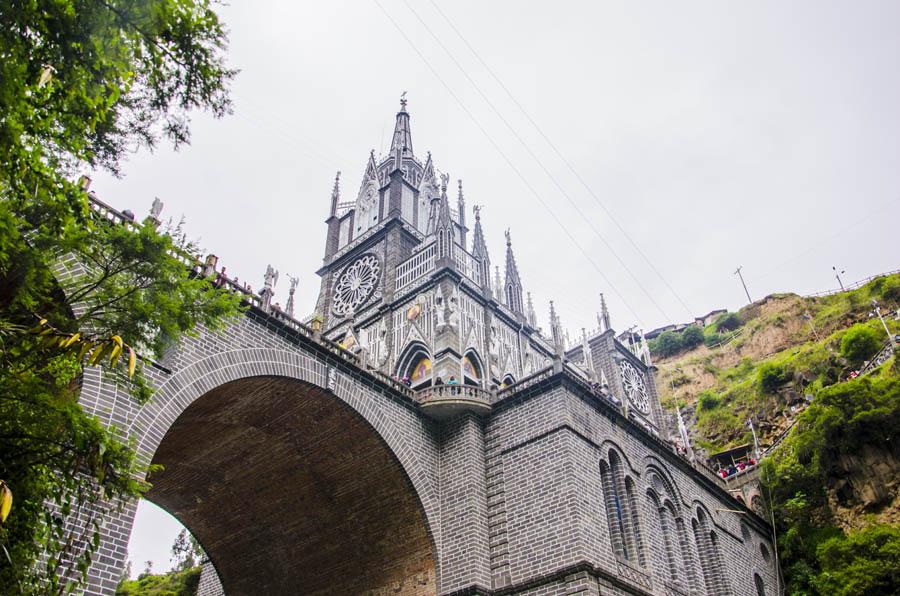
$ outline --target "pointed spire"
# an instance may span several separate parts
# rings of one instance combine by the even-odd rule
[[[507,306],[515,312],[524,315],[523,311],[522,296],[522,286],[511,244],[511,236],[508,228],[505,233],[507,246],[506,257],[506,277],[504,286],[505,290]]]
[[[611,325],[609,312],[606,304],[604,294],[602,293],[600,294],[601,300],[601,312],[598,316],[598,322],[600,326],[600,331],[603,332],[609,331],[612,328]]]
[[[462,184],[462,179],[458,179],[458,195],[457,199],[458,215],[458,221],[461,227],[465,227],[465,203]]]
[[[437,202],[437,207],[436,220],[434,226],[434,234],[436,235],[437,249],[437,258],[449,258],[453,256],[453,246],[455,242],[454,235],[454,225],[452,220],[447,191],[447,183],[449,179],[449,175],[442,175],[442,181],[441,194]],[[433,206],[436,201],[432,201]]]
[[[550,304],[550,317],[551,335],[554,347],[557,354],[561,354],[564,350],[564,339],[559,318],[556,312],[554,303],[551,299]]]
[[[481,223],[480,215],[481,207],[476,204],[473,208],[475,216],[475,222],[472,251],[473,256],[479,260],[482,274],[481,282],[484,289],[489,291],[491,286],[490,277],[490,261]]]
[[[396,115],[396,122],[389,153],[395,157],[395,167],[399,168],[403,156],[412,156],[413,154],[410,125],[410,117],[406,109],[406,93],[405,90],[401,96],[401,105],[400,110]]]
[[[331,197],[331,209],[330,216],[337,216],[337,211],[338,205],[340,198],[340,185],[339,183],[341,174],[338,170],[335,179]]]
[[[527,307],[526,317],[529,324],[532,328],[537,328],[537,322],[536,315],[533,304],[532,297],[530,291],[527,294],[527,299],[526,303]]]

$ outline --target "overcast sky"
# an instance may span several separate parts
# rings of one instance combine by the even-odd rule
[[[467,205],[483,204],[482,219],[494,263],[502,263],[503,231],[509,227],[525,289],[532,292],[540,320],[547,321],[547,300],[554,299],[564,324],[573,334],[595,327],[600,292],[605,292],[617,331],[636,324],[646,330],[722,307],[736,309],[747,301],[734,270],[741,264],[753,300],[782,290],[808,293],[836,287],[832,266],[845,270],[844,283],[900,267],[897,229],[900,218],[900,2],[824,2],[522,2],[373,0],[314,2],[255,0],[220,9],[230,34],[229,62],[241,71],[233,84],[234,114],[222,120],[196,115],[191,147],[134,154],[119,180],[97,172],[93,187],[106,203],[144,215],[156,195],[165,203],[164,216],[186,216],[188,230],[234,274],[258,287],[269,262],[283,274],[278,300],[285,301],[287,273],[300,276],[298,315],[311,313],[316,297],[334,172],[342,170],[342,200],[355,200],[369,151],[386,152],[402,90],[407,92],[415,154],[431,151],[439,169],[463,181]],[[143,504],[131,544],[136,573],[147,558],[164,570],[178,526]]]

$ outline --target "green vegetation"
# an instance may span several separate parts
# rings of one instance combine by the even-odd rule
[[[790,373],[783,364],[775,362],[765,362],[757,368],[757,383],[761,391],[768,394],[773,394],[785,383],[790,379]]]
[[[115,592],[116,596],[192,596],[196,594],[200,578],[201,567],[193,567],[179,571],[174,571],[164,574],[157,575],[153,574],[141,574],[137,580],[124,580],[120,583]]]
[[[725,313],[716,319],[714,326],[717,332],[722,333],[722,332],[733,331],[737,329],[742,325],[742,321],[740,317],[737,313]]]
[[[841,355],[854,365],[860,365],[873,356],[881,349],[884,341],[884,334],[869,326],[862,324],[856,324],[846,331],[841,340],[840,349]]]
[[[681,347],[685,350],[689,350],[703,343],[704,339],[704,335],[703,330],[699,327],[692,325],[681,331]]]
[[[175,254],[189,255],[196,250],[175,225],[158,230],[153,221],[127,228],[92,216],[77,173],[100,167],[116,172],[123,155],[166,138],[177,145],[188,140],[188,111],[199,107],[219,116],[229,111],[227,84],[233,73],[221,64],[226,36],[207,1],[172,0],[80,2],[72,0],[13,0],[0,7],[0,224],[0,453],[0,480],[6,481],[14,496],[12,511],[0,528],[0,543],[9,552],[0,568],[0,594],[59,594],[77,592],[98,545],[98,520],[93,506],[111,500],[134,498],[146,489],[131,448],[77,405],[78,387],[85,366],[97,366],[140,401],[150,396],[139,362],[159,355],[166,345],[201,324],[216,327],[237,311],[237,297],[215,290],[207,280],[192,276]],[[58,276],[63,255],[89,268],[83,276]],[[86,516],[86,532],[70,533],[62,521],[69,514]]]
[[[793,594],[894,594],[900,586],[900,530],[896,527],[874,524],[860,531],[847,534],[838,528],[833,507],[834,499],[829,497],[836,480],[842,475],[842,459],[868,451],[873,454],[891,454],[900,439],[900,373],[895,359],[884,366],[880,374],[841,383],[819,391],[812,405],[800,415],[798,422],[780,448],[764,462],[763,475],[771,492],[787,584]],[[858,497],[842,495],[839,500],[854,502]],[[873,510],[890,503],[869,503]]]

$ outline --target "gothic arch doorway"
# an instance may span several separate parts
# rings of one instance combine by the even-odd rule
[[[423,507],[406,471],[377,431],[364,418],[328,391],[297,379],[275,376],[258,376],[235,379],[213,388],[190,403],[168,428],[153,455],[153,462],[165,468],[149,477],[153,486],[146,497],[178,518],[200,541],[214,565],[227,594],[435,594],[435,553]]]

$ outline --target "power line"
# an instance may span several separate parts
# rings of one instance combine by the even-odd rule
[[[645,295],[667,320],[671,320],[669,316],[653,297],[609,243],[554,176],[514,128],[490,100],[450,51],[410,4],[407,0],[402,1],[413,15],[438,44],[486,103],[509,130],[543,171],[599,239],[633,280]]]
[[[637,252],[684,308],[689,316],[693,316],[693,312],[686,303],[618,221],[570,162],[560,151],[497,75],[468,41],[449,18],[433,0],[429,0],[431,4],[474,56],[502,89],[559,158],[572,173]]]
[[[605,282],[622,301],[638,322],[640,322],[640,318],[588,253],[578,242],[555,213],[541,197],[520,171],[485,129],[480,122],[466,106],[453,90],[443,79],[399,25],[385,9],[378,0],[372,0],[396,29],[448,93],[469,117],[502,158],[551,216],[571,241],[591,264]]]

